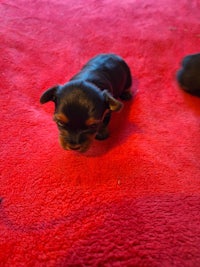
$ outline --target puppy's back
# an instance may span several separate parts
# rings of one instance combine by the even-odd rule
[[[189,55],[185,57],[184,58],[182,62],[182,67],[177,73],[177,79],[180,86],[187,92],[193,95],[200,96],[200,53],[195,54]]]
[[[79,73],[72,78],[72,80],[85,80],[94,84],[100,89],[103,90],[107,89],[112,93],[114,97],[119,97],[122,93],[122,92],[131,87],[132,82],[131,73],[129,68],[127,64],[120,56],[113,54],[99,54],[87,62],[83,67]]]

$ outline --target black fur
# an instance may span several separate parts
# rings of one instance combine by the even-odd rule
[[[60,132],[60,138],[61,144],[64,149],[71,149],[83,152],[89,148],[92,137],[102,140],[108,137],[108,133],[107,126],[110,120],[111,112],[120,110],[123,105],[117,98],[127,100],[132,97],[130,90],[132,80],[130,70],[128,66],[122,58],[113,54],[100,54],[90,60],[76,75],[72,77],[70,81],[63,85],[54,86],[43,93],[40,99],[42,104],[52,100],[55,104],[55,110],[54,119],[58,125]],[[60,115],[63,119],[57,119]]]
[[[198,54],[193,54],[185,56],[182,62],[182,67],[177,73],[177,80],[181,88],[187,92],[193,95],[198,96],[200,97],[200,53],[196,53]]]

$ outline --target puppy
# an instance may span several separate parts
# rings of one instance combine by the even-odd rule
[[[57,125],[59,130],[59,140],[62,147],[67,150],[75,150],[79,152],[84,152],[88,150],[94,138],[101,140],[106,139],[109,135],[107,128],[112,112],[121,110],[123,104],[117,98],[124,100],[129,100],[132,96],[130,89],[132,82],[131,73],[129,67],[123,59],[117,55],[113,54],[100,54],[93,58],[74,76],[66,84],[54,86],[43,93],[40,99],[40,103],[43,104],[49,101],[53,101],[55,104],[55,110],[53,118]]]
[[[182,67],[177,73],[177,78],[178,82],[182,89],[191,94],[200,97],[200,53],[196,53],[198,54],[193,54],[185,56],[182,62]]]

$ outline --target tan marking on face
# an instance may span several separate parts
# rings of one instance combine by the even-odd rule
[[[60,121],[64,123],[67,123],[69,120],[66,115],[63,114],[63,113],[59,113],[54,115],[54,120]]]
[[[88,118],[90,119],[86,120],[85,124],[88,126],[92,126],[91,125],[100,123],[102,121],[92,118]]]
[[[63,136],[61,135],[59,135],[59,142],[62,148],[64,149],[68,149],[67,145]]]

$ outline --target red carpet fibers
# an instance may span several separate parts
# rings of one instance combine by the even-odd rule
[[[1,138],[0,225],[0,266],[13,267],[46,266],[50,267],[71,266],[200,266],[200,122],[200,99],[188,95],[179,89],[174,78],[182,57],[191,53],[199,52],[200,36],[200,2],[196,0],[157,0],[104,0],[78,0],[74,1],[56,0],[14,0],[2,0],[0,5],[1,107]],[[126,103],[122,112],[114,115],[110,127],[111,137],[105,141],[95,141],[91,149],[85,154],[78,154],[62,150],[59,145],[57,128],[52,120],[53,104],[39,105],[40,94],[50,86],[67,81],[91,57],[102,52],[113,52],[122,56],[130,66],[134,79],[133,90],[138,91],[133,101]]]

